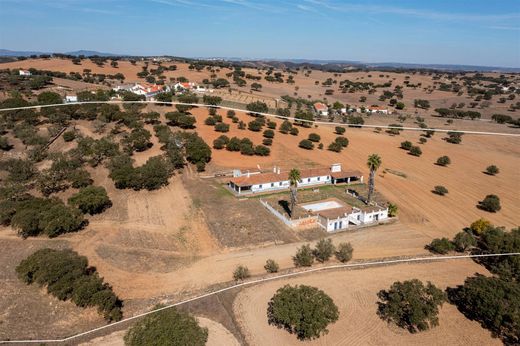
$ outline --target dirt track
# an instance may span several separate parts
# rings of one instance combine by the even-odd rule
[[[304,344],[313,345],[477,345],[501,345],[499,339],[492,339],[489,332],[481,328],[478,323],[467,319],[453,306],[444,303],[439,316],[440,325],[432,330],[415,334],[411,334],[381,320],[377,315],[377,291],[388,288],[394,281],[416,278],[430,281],[442,288],[462,283],[465,277],[484,270],[469,260],[455,263],[450,262],[400,265],[368,269],[361,271],[337,271],[322,273],[286,280],[268,283],[245,289],[237,296],[234,305],[234,311],[249,344],[254,345],[298,345],[302,344],[295,336],[268,324],[266,315],[267,303],[278,288],[286,284],[303,284],[318,287],[332,297],[340,312],[340,318],[336,323],[329,326],[329,334]]]

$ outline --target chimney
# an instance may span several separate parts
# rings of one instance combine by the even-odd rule
[[[250,176],[250,172],[248,169],[247,175],[248,179]]]
[[[276,173],[277,171],[277,167],[275,166],[273,166],[273,173]]]
[[[279,166],[277,169],[277,174],[280,174],[281,172],[281,170]]]

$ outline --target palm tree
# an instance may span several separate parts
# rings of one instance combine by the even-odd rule
[[[290,183],[290,189],[291,201],[290,205],[291,217],[293,212],[294,207],[297,202],[297,189],[298,183],[301,179],[301,175],[299,170],[297,169],[291,169],[288,176]]]
[[[375,173],[377,169],[381,166],[382,161],[380,156],[376,154],[373,154],[368,157],[367,164],[370,170],[369,181],[369,188],[367,202],[368,205],[371,201],[372,196],[374,191],[375,179]]]

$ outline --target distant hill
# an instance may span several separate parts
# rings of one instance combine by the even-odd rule
[[[368,63],[360,61],[340,60],[300,59],[267,59],[231,57],[197,57],[195,58],[186,58],[189,60],[218,60],[227,61],[240,64],[244,66],[257,67],[270,66],[276,68],[295,68],[301,66],[307,66],[324,70],[341,72],[342,70],[355,69],[426,69],[446,71],[467,71],[519,73],[520,68],[504,67],[463,65],[451,64],[421,64],[392,62]],[[137,57],[133,55],[119,54],[87,50],[79,50],[63,53],[68,55],[77,56],[82,55],[86,56],[121,57]],[[31,55],[53,54],[49,52],[29,51],[16,51],[4,49],[0,49],[0,57],[27,57]],[[171,55],[162,55],[167,57],[176,58]]]
[[[63,54],[78,56],[80,55],[89,56],[128,56],[126,55],[119,54],[100,52],[96,51],[84,50],[76,50],[78,51],[67,52]]]
[[[0,49],[0,56],[14,57],[21,56],[28,57],[26,56],[34,55],[47,54],[47,53],[35,51],[15,51],[3,49]]]
[[[53,52],[30,51],[16,51],[4,49],[0,49],[0,56],[9,57],[27,57],[32,55],[51,54]],[[82,55],[87,56],[127,56],[125,55],[117,54],[86,50],[77,50],[79,51],[74,51],[62,53],[63,54],[71,55],[76,56]]]

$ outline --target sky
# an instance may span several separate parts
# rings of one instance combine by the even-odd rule
[[[356,61],[479,65],[509,67],[520,67],[520,0],[401,0],[397,1],[385,0],[277,0],[270,1],[240,0],[0,0],[0,49],[58,52],[86,50],[136,55],[171,55],[187,57],[234,57],[249,58],[347,60]]]

